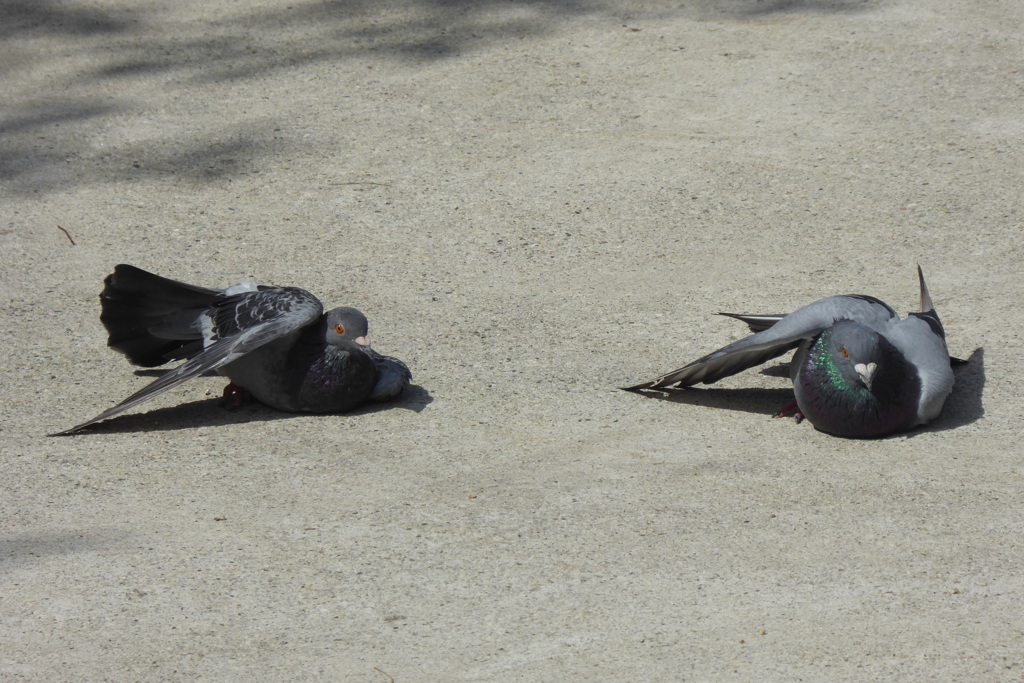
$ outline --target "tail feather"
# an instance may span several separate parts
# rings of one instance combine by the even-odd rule
[[[918,264],[918,271],[920,287],[921,308],[921,312],[910,312],[909,316],[917,317],[925,321],[936,335],[945,340],[944,329],[939,316],[935,310],[934,306],[926,285],[921,267]]]
[[[918,265],[917,269],[918,271],[920,287],[920,300],[921,312],[925,313],[930,311],[934,311],[934,306],[926,285],[921,267]]]
[[[202,334],[198,322],[201,314],[221,292],[216,290],[199,287],[161,277],[132,266],[123,264],[115,267],[114,272],[105,279],[105,286],[100,298],[102,307],[101,320],[108,332],[108,346],[126,355],[133,364],[148,367],[161,365],[172,359],[188,357],[202,349]]]

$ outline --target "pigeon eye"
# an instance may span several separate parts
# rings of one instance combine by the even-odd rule
[[[340,335],[344,335],[345,333],[345,328],[342,324],[338,323],[334,327],[335,332]]]
[[[844,347],[840,347],[840,352],[844,358],[848,358],[849,357],[849,353],[848,352]]]

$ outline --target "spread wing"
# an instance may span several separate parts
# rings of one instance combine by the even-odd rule
[[[201,374],[218,368],[268,343],[280,338],[317,320],[323,313],[322,304],[316,297],[302,289],[289,287],[260,287],[256,290],[218,296],[202,316],[204,347],[202,351],[115,406],[87,421],[51,436],[69,435],[95,423],[115,416],[163,393]]]
[[[687,387],[700,383],[709,384],[765,362],[799,346],[802,341],[812,338],[841,319],[853,319],[868,325],[879,326],[897,316],[891,307],[872,297],[854,295],[829,297],[805,306],[786,316],[755,316],[728,314],[762,331],[726,346],[683,367],[649,381],[625,388],[630,391],[661,388],[673,385]]]

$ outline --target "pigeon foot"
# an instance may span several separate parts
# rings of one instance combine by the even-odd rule
[[[803,421],[804,416],[798,407],[796,399],[795,398],[771,417],[773,418],[786,417],[792,415],[796,424],[798,424]]]
[[[238,408],[252,401],[252,396],[250,392],[244,388],[237,385],[232,382],[225,387],[223,394],[223,398],[225,406],[228,410]]]

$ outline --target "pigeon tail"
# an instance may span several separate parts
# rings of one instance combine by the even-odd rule
[[[934,311],[934,306],[926,285],[921,267],[918,265],[917,267],[920,285],[920,300],[921,312],[924,313]]]
[[[100,318],[108,333],[108,346],[126,355],[133,364],[148,367],[162,365],[170,360],[190,357],[203,349],[202,331],[198,324],[199,318],[221,292],[164,278],[132,266],[123,264],[117,266],[112,274],[107,276],[101,298],[102,312]]]
[[[920,287],[920,300],[921,312],[911,312],[909,315],[925,321],[929,326],[934,334],[945,340],[944,330],[941,321],[935,309],[926,284],[921,267],[918,264],[918,271]]]

